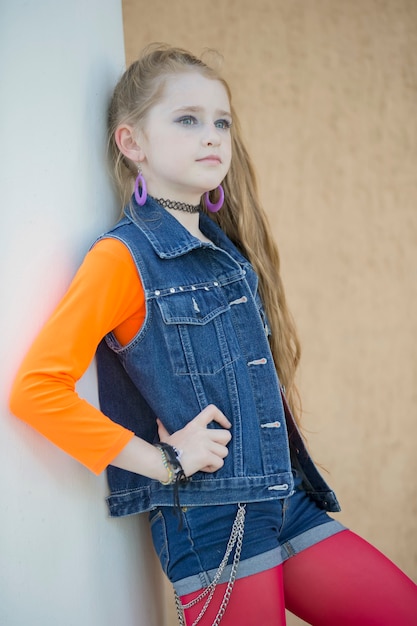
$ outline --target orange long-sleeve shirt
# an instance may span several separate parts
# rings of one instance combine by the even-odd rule
[[[77,394],[76,383],[91,363],[98,344],[107,333],[113,331],[120,344],[125,345],[139,331],[145,316],[145,300],[143,288],[131,255],[125,245],[117,240],[107,239],[99,241],[86,256],[67,292],[31,347],[22,364],[15,379],[10,398],[10,408],[15,415],[28,423],[59,447],[98,474],[114,459],[135,434],[117,424]]]

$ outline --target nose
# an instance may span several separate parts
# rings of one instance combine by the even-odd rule
[[[203,144],[207,146],[216,146],[220,145],[221,141],[221,135],[219,131],[215,126],[211,124],[205,130],[203,137]]]

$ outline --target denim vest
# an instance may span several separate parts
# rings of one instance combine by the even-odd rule
[[[200,229],[212,243],[205,243],[194,237],[171,215],[150,197],[142,208],[133,199],[120,222],[103,236],[119,239],[128,247],[139,272],[146,298],[146,318],[140,332],[123,348],[111,333],[99,344],[96,357],[98,373],[100,407],[106,415],[151,443],[158,441],[156,417],[160,418],[170,433],[182,428],[210,403],[216,405],[232,423],[229,453],[222,468],[214,473],[197,472],[180,489],[181,506],[207,505],[267,500],[287,497],[293,490],[293,466],[301,471],[306,489],[320,507],[330,511],[340,510],[336,497],[321,477],[308,454],[284,398],[271,355],[268,338],[269,330],[257,288],[257,276],[249,263],[215,223],[206,215],[200,214]],[[107,472],[110,490],[108,504],[111,516],[123,516],[173,504],[173,487],[109,465]],[[207,428],[219,428],[213,421]]]

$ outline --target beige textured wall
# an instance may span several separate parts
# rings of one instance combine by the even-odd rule
[[[216,47],[225,57],[224,72],[232,87],[248,145],[257,167],[262,197],[280,247],[287,292],[302,340],[303,358],[298,380],[305,408],[304,423],[315,458],[327,468],[344,510],[337,518],[379,547],[411,576],[417,579],[417,465],[416,444],[417,358],[417,3],[413,0],[217,0],[205,1],[194,0],[124,0],[124,12],[127,62],[132,61],[144,45],[152,41],[164,41],[199,52],[206,47]]]

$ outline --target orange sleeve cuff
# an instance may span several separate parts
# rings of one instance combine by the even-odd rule
[[[112,447],[107,450],[104,456],[100,459],[94,464],[89,467],[89,468],[94,474],[98,475],[107,468],[107,466],[111,464],[112,460],[116,457],[133,438],[136,435],[132,432],[125,429],[120,435],[119,440],[115,441]]]

